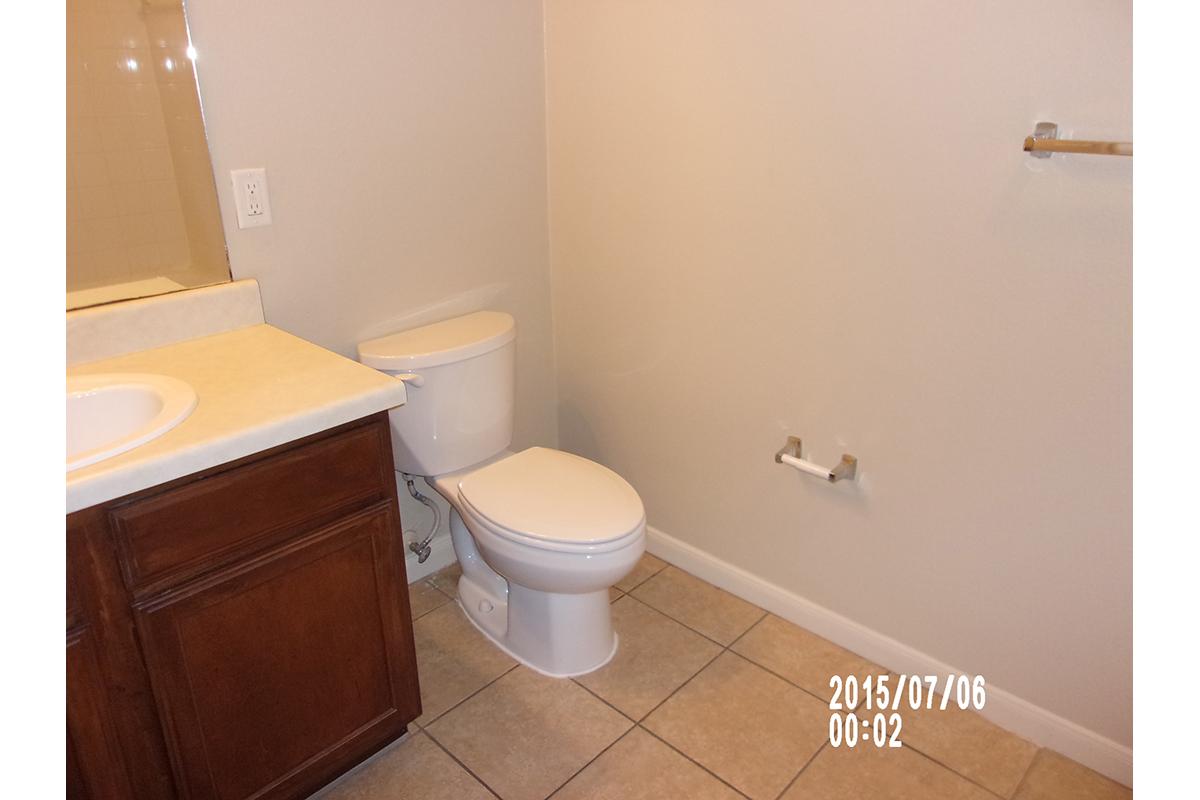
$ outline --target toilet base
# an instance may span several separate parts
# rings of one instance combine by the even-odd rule
[[[491,642],[523,665],[549,677],[564,678],[589,673],[607,664],[617,652],[618,640],[612,628],[609,592],[607,588],[591,592],[571,594],[532,590],[507,580],[486,563],[457,509],[452,509],[450,523],[452,543],[462,569],[458,585],[458,602],[468,618]]]
[[[601,668],[610,662],[619,649],[619,637],[616,631],[612,632],[612,643],[607,653],[600,661],[584,668],[563,672],[545,668],[544,663],[539,660],[532,660],[508,645],[505,639],[494,636],[480,621],[462,601],[460,596],[458,604],[474,627],[499,649],[521,664],[543,675],[554,678],[568,678],[575,677],[589,673]],[[603,594],[607,603],[607,592]],[[460,578],[460,592],[462,580]]]

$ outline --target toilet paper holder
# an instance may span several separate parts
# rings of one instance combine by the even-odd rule
[[[840,463],[831,469],[822,466],[801,457],[801,439],[794,436],[789,436],[786,445],[775,454],[774,459],[776,463],[786,464],[806,473],[826,480],[832,483],[845,479],[852,480],[856,479],[857,465],[857,458],[849,454],[843,454]]]

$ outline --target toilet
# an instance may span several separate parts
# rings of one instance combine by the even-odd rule
[[[608,588],[630,573],[645,550],[645,512],[640,498],[631,485],[610,469],[579,456],[539,446],[512,453],[516,326],[512,315],[493,311],[481,311],[359,343],[359,361],[405,381],[409,393],[406,404],[390,411],[395,467],[401,472],[421,476],[449,502],[452,545],[462,569],[457,598],[467,616],[493,643],[526,666],[552,677],[570,677],[599,669],[615,655],[619,643],[611,623]]]

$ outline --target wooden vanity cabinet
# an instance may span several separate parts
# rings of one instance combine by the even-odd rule
[[[302,798],[401,734],[421,712],[400,527],[386,414],[380,414],[181,480],[68,516],[68,785],[81,797]]]

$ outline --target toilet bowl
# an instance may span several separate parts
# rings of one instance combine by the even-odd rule
[[[511,453],[515,324],[510,315],[484,311],[359,344],[359,360],[408,382],[408,403],[390,412],[396,468],[405,474],[420,475],[451,504],[450,534],[462,570],[457,599],[471,622],[496,645],[529,668],[554,677],[581,675],[605,665],[617,652],[618,640],[611,624],[608,588],[630,573],[645,549],[645,509],[634,488],[612,470],[579,456],[540,446]]]
[[[645,549],[645,517],[639,497],[618,475],[595,463],[563,452],[536,447],[514,454],[505,454],[480,469],[434,477],[430,484],[451,503],[451,537],[463,572],[458,589],[459,604],[477,627],[515,659],[542,673],[560,678],[586,673],[605,665],[615,653],[619,642],[611,627],[609,587],[630,573]]]

